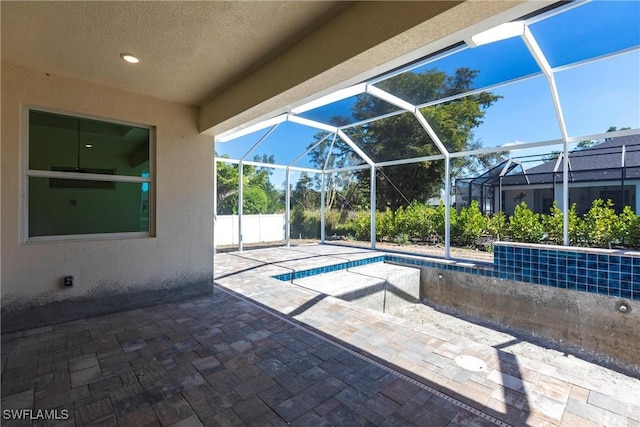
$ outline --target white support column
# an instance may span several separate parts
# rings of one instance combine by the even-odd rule
[[[563,189],[562,193],[563,227],[563,245],[569,246],[569,165],[568,134],[565,122],[553,71],[544,54],[540,48],[535,38],[527,26],[525,26],[524,31],[521,37],[527,46],[528,49],[536,61],[547,79],[563,141],[563,157],[562,161],[563,167]]]
[[[321,243],[325,243],[326,224],[325,217],[325,199],[326,195],[325,186],[325,174],[323,171],[321,174],[321,228],[320,232],[321,236],[320,237]]]
[[[286,247],[290,247],[290,198],[291,194],[290,177],[290,168],[287,167],[286,172],[286,178],[285,183],[286,187],[285,194],[285,237]]]
[[[374,165],[371,165],[370,190],[371,191],[370,198],[370,209],[371,207],[370,216],[370,221],[371,245],[371,249],[376,249],[376,169]]]
[[[243,224],[242,220],[243,214],[243,163],[241,160],[238,164],[238,218],[238,251],[241,252],[243,251],[243,239],[242,241]]]
[[[445,157],[445,221],[445,254],[444,252],[445,259],[450,259],[450,228],[451,230],[450,221],[451,199],[450,192],[450,158],[448,154]]]
[[[213,173],[213,185],[214,189],[213,200],[213,252],[215,257],[216,251],[216,234],[215,230],[217,221],[217,162],[214,158]]]

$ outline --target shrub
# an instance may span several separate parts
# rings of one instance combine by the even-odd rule
[[[305,211],[304,209],[295,207],[291,215],[291,237],[294,238],[303,237],[301,238],[320,239],[320,211]]]
[[[445,206],[443,201],[440,201],[439,206],[433,209],[430,216],[431,224],[435,233],[441,243],[444,241],[445,233],[445,215],[446,211]],[[456,225],[456,210],[452,207],[450,210],[450,224],[452,230]]]
[[[486,220],[479,208],[478,202],[473,200],[469,206],[462,209],[456,218],[456,220],[451,229],[451,237],[453,241],[461,245],[470,246],[475,243],[476,240],[480,238],[486,229]]]
[[[633,249],[640,249],[640,216],[637,216],[633,211],[630,206],[625,206],[622,213],[619,215],[620,235],[620,239],[624,246]]]
[[[488,233],[493,239],[498,240],[504,239],[508,232],[507,218],[504,212],[500,211],[490,216],[487,216],[486,222],[487,224],[486,229]]]
[[[410,240],[408,235],[404,233],[403,233],[396,235],[393,240],[393,243],[400,245],[404,245],[408,244]]]
[[[389,237],[393,237],[395,235],[403,233],[408,235],[409,229],[407,218],[404,207],[400,206],[393,214],[393,231],[388,234]],[[391,210],[387,208],[389,212]]]
[[[513,215],[509,219],[502,211],[487,217],[482,215],[476,202],[461,210],[458,215],[453,207],[450,212],[451,233],[452,243],[470,246],[484,234],[493,239],[499,240],[507,237],[515,241],[535,243],[540,242],[546,234],[548,241],[557,244],[563,244],[563,213],[554,202],[549,215],[534,214],[524,202],[516,207]],[[620,215],[616,215],[611,201],[596,200],[587,214],[582,218],[577,214],[575,203],[569,209],[569,239],[571,244],[577,244],[585,246],[608,247],[615,243],[621,243],[629,248],[640,249],[640,217],[627,206]],[[436,208],[415,202],[406,207],[401,207],[395,211],[388,210],[376,214],[376,239],[405,244],[415,239],[431,242],[434,235],[440,242],[444,241],[445,219],[445,210],[443,201]],[[366,211],[348,214],[335,211],[327,211],[326,216],[327,232],[352,236],[359,240],[370,240],[370,213]],[[319,211],[305,211],[295,208],[292,214],[292,236],[319,237],[320,217]],[[491,244],[486,249],[491,250]]]
[[[549,215],[542,215],[543,227],[549,241],[555,244],[562,245],[564,242],[564,218],[562,210],[557,207],[557,204],[554,200],[554,202]],[[575,203],[571,205],[569,212],[569,238],[570,244],[575,244],[579,242],[580,234],[581,221],[577,214]]]
[[[422,240],[424,235],[424,229],[426,225],[426,207],[424,204],[413,202],[405,209],[404,216],[404,227],[403,232],[407,234],[411,238],[417,238]]]
[[[584,216],[581,224],[579,233],[581,242],[590,247],[601,247],[610,248],[613,243],[617,242],[620,236],[620,229],[621,231],[620,221],[613,208],[613,204],[611,200],[604,201],[600,199],[594,200],[590,209]]]
[[[243,205],[243,214],[257,214],[266,213],[268,205],[268,199],[266,193],[261,188],[257,187],[249,187],[244,190]]]
[[[379,241],[391,239],[397,235],[395,220],[396,214],[388,208],[383,212],[377,212],[376,217],[376,236]]]
[[[351,221],[353,233],[357,240],[370,240],[370,225],[371,223],[370,218],[370,214],[367,212],[359,212],[355,218]]]
[[[543,226],[540,220],[540,215],[531,211],[527,206],[525,202],[522,202],[516,206],[514,212],[509,221],[509,229],[510,235],[515,241],[533,243],[539,243],[544,234]]]

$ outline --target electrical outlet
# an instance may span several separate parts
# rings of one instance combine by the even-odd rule
[[[64,287],[72,287],[74,278],[73,276],[64,276],[63,281]]]

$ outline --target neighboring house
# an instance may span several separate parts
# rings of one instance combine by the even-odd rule
[[[595,199],[611,200],[618,213],[628,204],[636,213],[640,212],[640,134],[608,139],[587,149],[569,152],[569,204],[575,203],[579,214],[586,214]],[[555,200],[560,208],[562,204],[563,162],[561,154],[555,158],[529,169],[524,168],[518,161],[510,159],[475,178],[458,180],[456,184],[456,195],[459,202],[458,208],[466,206],[473,200],[477,200],[485,214],[502,210],[508,215],[512,214],[517,205],[524,201],[534,212],[548,213]]]

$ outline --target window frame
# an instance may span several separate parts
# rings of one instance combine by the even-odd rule
[[[98,240],[111,240],[155,237],[156,189],[155,191],[156,133],[155,126],[115,119],[29,104],[21,107],[22,126],[21,151],[22,155],[20,179],[21,196],[20,201],[21,230],[20,235],[21,244],[28,244],[54,242]],[[29,181],[30,177],[39,178],[51,178],[96,181],[102,181],[149,184],[149,231],[107,233],[80,234],[39,236],[29,236]],[[29,118],[31,111],[56,114],[81,119],[95,120],[110,123],[137,127],[147,129],[149,133],[149,177],[70,172],[39,170],[29,168],[30,127]]]

